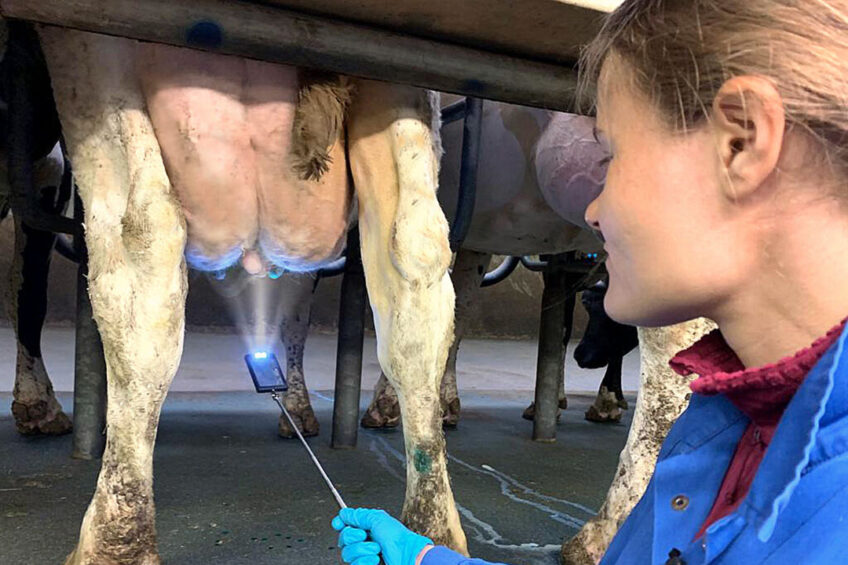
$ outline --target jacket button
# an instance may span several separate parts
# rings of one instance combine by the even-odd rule
[[[669,559],[665,563],[665,565],[686,565],[686,562],[682,559],[681,552],[677,548],[673,548],[669,553]]]
[[[671,503],[672,509],[677,511],[681,511],[686,509],[689,503],[689,498],[684,495],[677,495],[672,499]]]

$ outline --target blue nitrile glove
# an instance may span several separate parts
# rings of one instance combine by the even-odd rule
[[[424,547],[433,543],[430,539],[412,532],[401,523],[382,510],[359,508],[344,508],[332,522],[333,528],[340,532],[339,545],[342,549],[342,560],[353,565],[378,565],[380,553],[387,565],[415,565],[416,558]]]

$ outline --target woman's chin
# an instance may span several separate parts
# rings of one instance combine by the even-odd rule
[[[633,309],[627,300],[622,300],[622,297],[616,296],[611,286],[604,298],[604,309],[607,315],[613,320],[619,323],[629,325],[637,325],[630,321],[633,317]]]
[[[611,319],[621,324],[640,327],[656,327],[669,325],[675,322],[667,322],[668,313],[651,309],[644,299],[617,296],[611,287],[605,296],[604,307],[607,314]]]
[[[621,324],[645,328],[664,327],[689,321],[702,316],[687,309],[670,307],[664,308],[652,308],[646,299],[626,300],[621,300],[622,297],[614,296],[610,290],[605,297],[604,306],[607,315],[613,320]]]

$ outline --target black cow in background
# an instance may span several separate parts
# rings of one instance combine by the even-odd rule
[[[583,292],[581,300],[589,315],[589,321],[584,335],[574,354],[574,359],[581,368],[593,369],[607,367],[596,401],[585,413],[585,418],[590,421],[601,422],[619,421],[622,415],[621,410],[629,407],[623,395],[621,382],[623,357],[639,344],[636,327],[620,324],[609,318],[603,307],[604,297],[608,287],[606,281],[600,281]]]
[[[41,334],[46,312],[48,275],[52,252],[57,241],[57,234],[32,228],[21,221],[28,208],[35,208],[48,215],[59,215],[65,211],[71,196],[69,172],[59,145],[60,127],[52,96],[51,84],[39,49],[31,50],[21,48],[27,41],[9,41],[8,46],[0,44],[0,222],[11,210],[15,225],[15,248],[3,294],[3,301],[17,338],[16,374],[12,410],[18,431],[27,435],[39,434],[54,435],[71,431],[71,423],[56,399],[41,356]],[[25,126],[30,136],[25,145],[9,146],[10,115],[8,109],[12,97],[25,100],[32,106],[33,121]],[[6,165],[26,160],[26,168],[31,174],[27,189],[34,192],[15,194],[10,185],[19,181],[20,169],[8,170]],[[38,45],[34,34],[28,43]],[[21,33],[21,28],[16,28],[10,35]]]

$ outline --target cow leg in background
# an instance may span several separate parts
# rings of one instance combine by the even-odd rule
[[[18,217],[14,217],[15,227],[15,250],[9,273],[8,294],[5,301],[17,340],[16,375],[12,411],[18,432],[27,435],[61,435],[71,431],[72,425],[56,398],[42,358],[41,349],[41,336],[46,313],[49,268],[56,237],[54,233],[34,229],[22,224]],[[59,190],[64,168],[64,160],[58,144],[52,153],[36,163],[33,170],[34,189],[39,192],[39,200],[45,213],[58,214],[65,209],[67,202]]]
[[[439,393],[449,348],[453,339],[454,293],[448,273],[451,257],[448,239],[448,224],[436,199],[439,159],[439,108],[436,95],[420,89],[361,80],[349,113],[350,165],[358,200],[362,258],[377,337],[378,358],[385,374],[397,392],[404,426],[407,484],[402,519],[413,529],[459,551],[468,552],[448,478]]]
[[[85,213],[85,235],[89,258],[89,289],[94,317],[102,338],[107,368],[107,438],[96,489],[82,523],[78,545],[65,563],[76,565],[128,564],[149,565],[161,563],[157,552],[153,495],[153,451],[161,407],[180,360],[184,335],[185,298],[187,286],[184,252],[186,238],[185,223],[162,162],[161,154],[133,70],[134,41],[44,26],[40,29],[42,44],[51,73],[54,93]]]
[[[281,340],[285,347],[287,361],[286,370],[286,378],[289,387],[284,397],[285,406],[296,424],[305,437],[316,436],[319,432],[319,424],[312,409],[304,377],[303,364],[304,349],[309,327],[310,313],[316,281],[315,274],[285,273],[275,282],[284,286],[283,290],[277,294],[283,314],[280,328]],[[291,438],[296,436],[287,419],[281,414],[278,429],[280,437]]]
[[[382,371],[376,384],[372,400],[361,419],[361,425],[366,428],[396,428],[400,423],[400,408],[397,393],[386,377],[385,373]]]
[[[647,329],[639,328],[639,338],[641,365],[639,394],[631,428],[610,488],[603,504],[596,517],[586,523],[578,534],[564,543],[561,556],[563,565],[594,565],[598,563],[618,529],[643,494],[651,477],[660,448],[671,426],[688,404],[690,379],[674,373],[668,366],[669,359],[716,327],[713,323],[703,318],[664,328]]]
[[[455,324],[455,335],[453,343],[450,348],[447,363],[440,390],[443,424],[450,427],[455,427],[458,423],[461,405],[458,394],[456,364],[459,346],[470,323],[473,318],[482,281],[487,271],[491,258],[491,254],[477,252],[461,248],[457,253],[451,276],[456,295]]]
[[[635,327],[620,324],[608,317],[602,304],[608,287],[606,281],[600,281],[583,292],[581,301],[589,315],[589,321],[584,335],[573,356],[580,367],[593,369],[606,366],[607,368],[594,403],[585,413],[585,419],[595,422],[619,422],[622,416],[621,410],[625,410],[629,407],[624,399],[621,384],[621,376],[623,357],[638,345],[637,331]]]
[[[622,381],[623,359],[626,353],[615,355],[608,367],[601,385],[614,394],[617,405],[621,410],[628,410],[629,404],[624,397],[622,385]],[[634,332],[638,333],[635,327]]]
[[[456,364],[459,346],[471,319],[473,319],[477,295],[491,259],[491,254],[460,249],[457,253],[451,273],[451,279],[456,293],[455,326],[455,336],[449,352],[446,366],[440,389],[443,425],[454,428],[458,423],[461,406],[457,387]],[[361,420],[362,426],[368,428],[394,428],[401,422],[397,394],[382,371],[374,392],[372,401]]]
[[[610,422],[619,422],[622,417],[622,409],[619,402],[624,402],[621,387],[621,378],[623,357],[614,353],[609,360],[605,374],[594,402],[585,413],[585,420],[601,423]],[[618,396],[622,395],[621,401]]]

